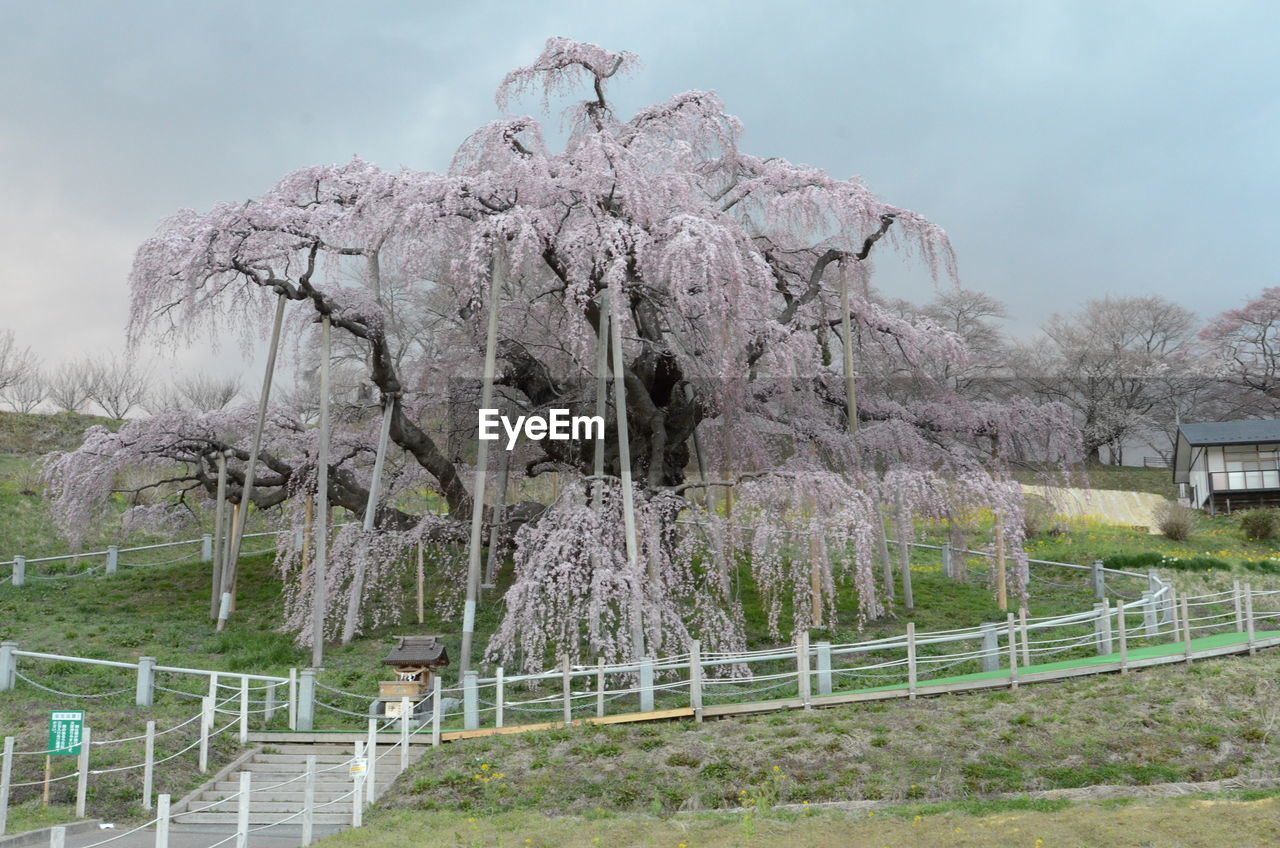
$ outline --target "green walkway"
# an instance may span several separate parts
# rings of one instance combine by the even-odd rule
[[[1046,663],[1018,667],[1018,676],[1036,675],[1106,664],[1118,664],[1121,658],[1119,652],[1115,652]],[[1191,639],[1193,658],[1196,653],[1234,645],[1246,651],[1248,640],[1246,633],[1226,632]],[[1159,657],[1183,657],[1185,650],[1184,642],[1179,641],[1127,649],[1127,663]],[[917,680],[917,688],[995,679],[1007,679],[1011,676],[1008,668],[946,677]],[[908,691],[907,684],[890,684],[890,685],[833,691],[833,695],[854,694],[866,692]],[[1259,631],[1254,634],[1254,644],[1280,637],[1280,631]],[[1007,647],[1001,655],[1007,655]]]

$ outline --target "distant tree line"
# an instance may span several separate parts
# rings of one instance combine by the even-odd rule
[[[117,421],[141,412],[152,414],[173,410],[204,413],[226,408],[240,397],[239,377],[219,377],[201,373],[179,377],[170,382],[158,380],[150,366],[134,357],[118,354],[97,358],[83,357],[48,368],[30,348],[19,346],[11,330],[0,328],[0,399],[9,410],[26,413],[42,410],[77,413],[98,412]]]

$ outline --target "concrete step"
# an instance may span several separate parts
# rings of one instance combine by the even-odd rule
[[[296,798],[300,804],[305,797],[303,788],[295,786],[282,787],[278,790],[269,790],[264,792],[254,791],[252,794],[255,799],[260,797],[267,801],[278,798],[286,800]],[[207,790],[201,792],[192,803],[194,807],[229,798],[237,793],[233,791],[211,791]],[[349,785],[340,789],[336,787],[331,789],[317,790],[314,797],[317,803],[324,803],[341,797],[352,789]],[[379,785],[379,791],[385,790],[385,785]]]
[[[305,766],[307,759],[307,753],[259,753],[253,757],[253,762],[288,764],[294,764],[300,767]],[[316,754],[317,765],[329,765],[347,761],[354,756],[354,749],[350,751]]]
[[[239,816],[235,813],[220,813],[210,811],[203,813],[194,813],[178,814],[173,817],[174,822],[186,825],[197,824],[230,826],[234,832]],[[349,826],[351,819],[350,809],[340,812],[315,812],[313,821],[318,824],[340,827]],[[249,827],[281,823],[284,818],[293,813],[256,813],[251,810],[249,817]],[[299,826],[301,816],[286,823]]]
[[[171,826],[170,834],[212,834],[229,835],[236,832],[236,825],[235,821],[206,823],[182,822],[175,820]],[[263,826],[249,837],[251,846],[255,835],[265,835],[276,837],[297,837],[301,835],[301,824],[295,819],[287,823]],[[313,836],[317,838],[338,833],[350,827],[350,821],[343,823],[313,823]],[[214,840],[206,839],[196,844],[208,844]]]
[[[250,810],[252,815],[258,813],[294,813],[302,810],[302,799],[295,800],[271,800],[267,798],[260,799],[256,796],[251,799]],[[341,799],[317,799],[316,814],[339,814],[350,816],[353,800],[348,797]],[[229,814],[238,811],[240,799],[234,798],[223,802],[212,808],[202,811],[209,814]],[[192,806],[197,811],[215,802],[211,801],[196,801]]]
[[[349,776],[344,775],[341,779],[316,779],[316,793],[339,791],[345,791],[350,788],[353,782]],[[233,794],[239,791],[239,780],[220,781],[203,787],[204,791],[224,794]],[[277,775],[280,779],[272,780],[252,778],[250,791],[257,792],[266,787],[272,787],[282,783],[288,778],[282,775]],[[305,778],[300,777],[295,781],[278,787],[280,791],[303,791]],[[394,775],[383,775],[379,773],[376,780],[376,785],[384,789],[394,781]]]

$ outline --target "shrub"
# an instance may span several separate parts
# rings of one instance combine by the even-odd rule
[[[1167,500],[1153,510],[1153,516],[1161,533],[1167,538],[1174,541],[1186,541],[1196,529],[1199,519],[1199,514],[1191,508],[1171,500]]]
[[[1194,572],[1204,572],[1212,570],[1228,571],[1232,568],[1229,562],[1213,557],[1200,556],[1179,558],[1166,556],[1156,552],[1134,552],[1108,555],[1103,560],[1104,566],[1113,569],[1131,571],[1142,571],[1152,568]]]
[[[1280,514],[1274,509],[1254,509],[1241,512],[1238,519],[1241,528],[1246,539],[1257,541],[1268,541],[1276,537],[1277,533],[1280,529]]]
[[[1023,521],[1025,538],[1030,539],[1041,535],[1047,532],[1052,528],[1055,515],[1055,511],[1049,500],[1042,496],[1031,494],[1024,496],[1023,511]]]

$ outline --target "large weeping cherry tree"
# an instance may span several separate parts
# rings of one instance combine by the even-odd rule
[[[587,95],[567,109],[571,133],[562,150],[549,149],[534,117],[509,115],[480,128],[462,143],[447,173],[383,170],[365,161],[297,170],[257,199],[174,216],[138,251],[132,275],[132,339],[258,338],[282,297],[298,370],[314,371],[312,324],[327,316],[352,400],[338,416],[329,452],[328,501],[372,521],[342,527],[333,541],[323,587],[312,586],[305,553],[310,534],[282,534],[277,560],[287,585],[287,626],[309,642],[313,592],[324,592],[326,637],[338,636],[347,609],[358,610],[357,631],[393,623],[400,604],[386,602],[411,545],[456,545],[468,536],[475,423],[489,311],[497,298],[495,395],[510,414],[544,414],[553,408],[606,417],[603,452],[589,440],[524,442],[510,460],[516,480],[557,473],[554,502],[510,508],[503,515],[515,556],[501,626],[486,648],[489,660],[535,668],[562,656],[615,659],[683,651],[694,637],[712,651],[744,647],[744,621],[732,585],[747,568],[768,606],[774,634],[882,614],[885,586],[875,567],[886,517],[906,529],[914,519],[992,508],[1014,560],[1007,589],[1025,596],[1025,559],[1020,559],[1020,492],[1003,471],[1016,458],[1071,460],[1079,439],[1060,407],[969,401],[930,376],[967,357],[959,337],[938,327],[907,321],[877,304],[869,280],[874,252],[900,250],[944,280],[954,276],[952,250],[943,231],[915,213],[883,203],[859,181],[739,149],[742,128],[712,92],[688,91],[622,119],[610,105],[608,87],[634,65],[633,55],[554,37],[533,63],[508,74],[497,91],[500,108],[524,93]],[[88,434],[84,447],[48,461],[58,514],[70,530],[85,526],[128,469],[151,468],[170,509],[204,510],[216,494],[218,457],[226,455],[228,500],[242,499],[254,410],[197,414],[171,413]],[[250,501],[296,529],[311,525],[319,443],[305,405],[280,402],[268,410]],[[390,442],[378,497],[368,497],[384,409]],[[406,495],[428,489],[448,504],[444,516],[406,508]],[[837,609],[837,585],[855,586],[858,609]],[[622,457],[629,454],[630,499],[622,489]]]

